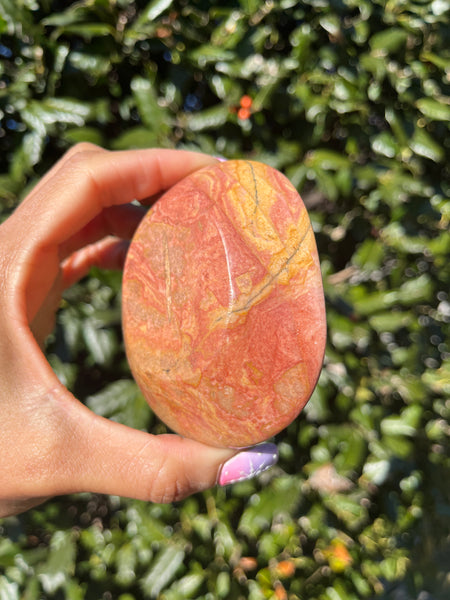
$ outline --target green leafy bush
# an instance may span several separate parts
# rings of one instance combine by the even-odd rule
[[[284,171],[301,192],[311,216],[319,247],[327,301],[329,336],[323,372],[313,397],[298,420],[279,436],[280,464],[257,480],[207,492],[169,506],[87,495],[56,499],[33,511],[0,522],[0,598],[134,599],[235,598],[314,598],[325,600],[367,598],[432,600],[448,597],[449,531],[448,447],[450,400],[449,146],[450,96],[449,8],[441,0],[343,0],[339,1],[237,0],[217,4],[200,1],[61,0],[0,0],[0,217],[4,220],[34,182],[74,143],[85,139],[112,149],[153,146],[193,148],[230,158],[247,156],[270,164]],[[124,354],[120,325],[120,274],[96,271],[67,292],[48,350],[49,360],[64,383],[95,412],[135,427],[161,433],[165,427],[152,415],[131,378]]]

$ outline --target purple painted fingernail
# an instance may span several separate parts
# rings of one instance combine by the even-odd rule
[[[253,478],[274,465],[278,460],[278,450],[276,445],[271,443],[266,442],[240,452],[226,462],[221,469],[218,481],[219,485],[224,486],[233,483]]]

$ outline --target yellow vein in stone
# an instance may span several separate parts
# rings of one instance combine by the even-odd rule
[[[257,179],[255,175],[255,171],[253,165],[249,160],[244,162],[249,166],[253,180],[254,186],[254,195],[247,189],[243,182],[239,181],[239,183],[243,189],[250,198],[255,197],[255,206],[253,216],[255,216],[258,209],[265,222],[269,225],[271,229],[275,234],[279,241],[281,245],[285,247],[285,243],[282,239],[280,233],[276,228],[269,214],[262,210],[260,203],[260,199],[258,191]],[[251,223],[254,229],[258,229],[252,217]]]

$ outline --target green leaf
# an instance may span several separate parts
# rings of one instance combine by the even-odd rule
[[[114,29],[110,26],[104,23],[78,23],[71,25],[66,25],[57,33],[67,35],[74,35],[82,37],[89,42],[95,37],[114,36]]]
[[[385,249],[380,240],[368,238],[362,243],[353,255],[353,263],[366,272],[370,272],[380,267],[382,263],[385,253]]]
[[[95,413],[121,423],[137,429],[145,429],[148,425],[150,417],[150,410],[147,403],[135,382],[131,380],[120,380],[110,384],[94,395],[89,396],[86,400],[87,406]]]
[[[360,61],[361,65],[365,70],[371,72],[377,81],[382,81],[385,76],[387,71],[386,62],[384,57],[378,56],[374,56],[370,54],[363,54]]]
[[[223,556],[225,559],[229,560],[239,543],[233,530],[227,522],[219,521],[216,526],[214,533],[214,542],[217,555]]]
[[[444,71],[450,70],[450,58],[447,56],[443,56],[430,52],[422,52],[421,58],[423,61],[427,61],[431,63]]]
[[[194,114],[186,115],[186,128],[193,132],[199,132],[208,129],[220,127],[226,123],[229,117],[229,111],[227,107],[220,105],[213,107]]]
[[[300,490],[296,478],[285,477],[276,479],[272,482],[271,486],[252,496],[251,501],[246,509],[243,513],[239,522],[238,529],[250,537],[257,538],[263,530],[269,527],[275,517],[287,516],[299,502]]]
[[[368,462],[364,465],[363,472],[366,477],[372,482],[376,485],[382,485],[387,479],[390,473],[391,468],[390,461],[385,459],[380,459],[382,460]]]
[[[67,582],[64,590],[65,596],[65,600],[85,600],[86,596],[86,591],[84,585],[80,585],[76,580],[71,580]],[[24,597],[28,600],[27,596]]]
[[[14,560],[16,556],[20,549],[19,545],[8,538],[0,539],[0,566],[4,568],[9,567],[14,565]]]
[[[436,100],[429,98],[422,98],[416,102],[416,105],[423,114],[427,117],[432,120],[443,121],[450,121],[450,104],[445,104],[441,101]]]
[[[203,542],[208,542],[211,538],[212,526],[212,522],[208,515],[203,515],[199,514],[192,521],[192,527],[198,536]]]
[[[134,503],[127,506],[126,515],[126,520],[129,526],[130,532],[138,531],[141,542],[149,550],[145,554],[145,564],[148,564],[153,555],[152,548],[157,549],[161,544],[165,545],[170,541],[171,535],[171,531],[165,525],[165,521],[164,516],[159,506],[154,506],[154,511],[148,509],[148,503]],[[143,553],[141,549],[137,556],[141,555],[141,560],[143,560]]]
[[[110,58],[99,55],[83,52],[72,51],[68,57],[69,62],[73,65],[73,67],[96,77],[104,76],[110,71],[112,67]]]
[[[350,291],[350,296],[357,312],[362,315],[370,315],[379,311],[384,311],[389,307],[394,306],[398,301],[398,296],[396,291],[381,291],[373,292],[370,294],[360,293],[360,289],[356,288]]]
[[[379,333],[386,332],[391,332],[393,333],[404,327],[407,327],[412,321],[412,317],[409,313],[405,313],[398,311],[390,311],[377,314],[370,317],[369,322],[372,327]]]
[[[339,451],[335,459],[336,468],[343,473],[351,473],[357,471],[360,467],[366,454],[367,446],[367,441],[361,432],[353,427],[347,429],[348,435],[343,438],[339,445]],[[341,485],[346,485],[343,481]]]
[[[107,365],[111,364],[117,349],[117,339],[114,331],[109,329],[105,329],[102,324],[98,323],[97,318],[89,318],[84,321],[82,332],[83,338],[90,355],[91,360],[93,364],[103,365]]]
[[[342,494],[336,493],[328,496],[324,496],[323,501],[329,510],[336,514],[336,516],[344,522],[351,532],[352,531],[358,529],[367,517],[367,510],[360,502],[358,497],[349,496]]]
[[[73,575],[75,569],[76,549],[75,541],[71,529],[64,531],[56,531],[51,538],[49,555],[45,564],[39,568],[38,576],[44,590],[48,594],[53,594],[59,589],[65,585]]]
[[[112,148],[115,150],[121,150],[145,148],[157,147],[159,143],[159,138],[158,134],[155,130],[151,130],[146,127],[138,126],[137,127],[131,128],[127,130],[112,142]]]
[[[89,18],[90,14],[85,5],[81,3],[74,3],[67,10],[60,12],[55,12],[49,15],[42,20],[43,26],[63,27],[81,23],[85,20]]]
[[[248,30],[247,26],[247,22],[244,15],[240,11],[232,10],[228,18],[223,21],[212,33],[210,39],[211,44],[226,49],[234,49],[244,36]]]
[[[95,114],[95,107],[91,104],[66,98],[49,98],[41,101],[32,100],[21,112],[23,120],[27,123],[29,127],[37,133],[42,136],[46,135],[48,129],[55,124],[67,124],[79,126],[83,126],[87,120]]]
[[[431,278],[426,273],[416,278],[411,279],[402,284],[397,295],[397,298],[399,302],[406,306],[416,305],[421,303],[430,301],[433,293],[433,284]]]
[[[142,578],[141,585],[144,594],[152,598],[156,598],[166,587],[175,576],[179,570],[184,560],[185,552],[178,546],[169,544],[158,554],[146,575]]]
[[[335,171],[348,168],[351,164],[348,157],[343,154],[334,151],[323,149],[318,149],[309,153],[306,159],[306,164],[314,168],[319,168],[325,170],[330,170]]]
[[[22,2],[17,2],[17,0],[0,0],[0,13],[4,31],[10,35],[21,35],[24,33],[30,34],[32,29],[32,18],[30,12]]]
[[[395,53],[405,46],[408,35],[406,31],[400,28],[390,27],[373,35],[370,39],[370,46],[373,52],[378,52],[384,55]]]
[[[19,587],[17,582],[11,581],[6,577],[4,575],[0,575],[0,600],[19,600],[20,596],[19,595]]]
[[[390,107],[386,107],[385,113],[385,117],[390,126],[392,131],[394,135],[398,146],[405,147],[408,145],[408,136],[406,130],[406,124],[402,116],[394,108],[389,106]]]
[[[437,394],[440,394],[444,396],[450,396],[450,360],[447,358],[438,369],[427,369],[423,375],[423,379],[428,386]]]
[[[89,142],[100,146],[104,146],[104,138],[102,133],[98,128],[86,126],[82,127],[67,128],[64,132],[64,138],[72,145],[81,142]]]
[[[444,149],[422,128],[416,127],[415,131],[410,143],[411,149],[418,155],[436,162],[441,162],[444,158]]]
[[[140,21],[152,21],[156,19],[166,10],[172,5],[173,0],[152,0],[145,8],[142,13],[140,17]]]
[[[356,600],[355,596],[350,597],[347,591],[343,585],[338,582],[332,587],[327,587],[326,591],[324,596],[322,596],[323,600]]]
[[[189,54],[189,58],[196,64],[203,68],[210,63],[216,64],[219,61],[232,61],[235,57],[235,53],[224,48],[208,45],[198,47]]]
[[[394,158],[398,154],[399,150],[398,144],[396,143],[395,139],[392,135],[385,131],[377,135],[372,138],[371,143],[373,149],[376,153],[380,154],[389,158]]]
[[[167,136],[170,130],[169,126],[170,122],[168,113],[158,102],[158,97],[154,86],[149,80],[139,76],[135,76],[131,82],[131,88],[139,114],[145,126],[156,134],[158,139],[162,139]]]
[[[397,222],[392,222],[382,231],[382,239],[385,244],[394,248],[398,251],[409,254],[423,254],[426,252],[430,242],[429,240],[416,237],[408,236],[402,224]]]
[[[384,435],[399,435],[411,437],[415,435],[421,419],[422,413],[423,412],[421,406],[413,405],[403,410],[399,416],[386,417],[381,423],[381,430]]]
[[[425,427],[425,430],[428,438],[434,442],[441,442],[445,443],[450,433],[450,428],[444,419],[439,418],[428,422]],[[448,386],[450,389],[450,384]]]
[[[326,14],[319,19],[320,24],[330,35],[335,36],[339,34],[341,26],[341,22],[336,14]]]
[[[22,151],[25,158],[24,165],[27,170],[36,165],[41,160],[44,147],[44,137],[41,131],[31,131],[24,136],[22,144]]]
[[[5,20],[1,14],[0,17],[0,34],[6,34],[8,30],[8,24],[6,20],[6,18]]]
[[[174,599],[179,600],[195,598],[198,598],[197,593],[205,579],[205,573],[192,573],[187,575],[186,575],[173,583],[169,589],[164,594],[165,598],[168,600]]]
[[[59,380],[63,385],[69,389],[73,389],[75,384],[78,373],[78,365],[74,363],[63,362],[56,354],[47,354],[47,358],[52,368]]]
[[[220,572],[217,577],[215,585],[215,589],[217,594],[219,598],[225,598],[229,597],[230,589],[230,577],[229,573],[225,572]]]
[[[125,543],[118,549],[116,557],[117,573],[116,578],[120,585],[125,586],[130,584],[136,579],[137,555],[135,547],[132,543]]]

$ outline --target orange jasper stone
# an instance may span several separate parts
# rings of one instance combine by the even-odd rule
[[[174,431],[210,445],[226,447],[245,447],[268,439],[292,422],[307,402],[315,386],[322,364],[326,333],[325,309],[320,268],[313,231],[303,202],[289,180],[278,171],[261,163],[236,160],[201,169],[180,182],[159,199],[139,225],[128,252],[123,281],[123,324],[126,350],[132,373],[153,410]]]

